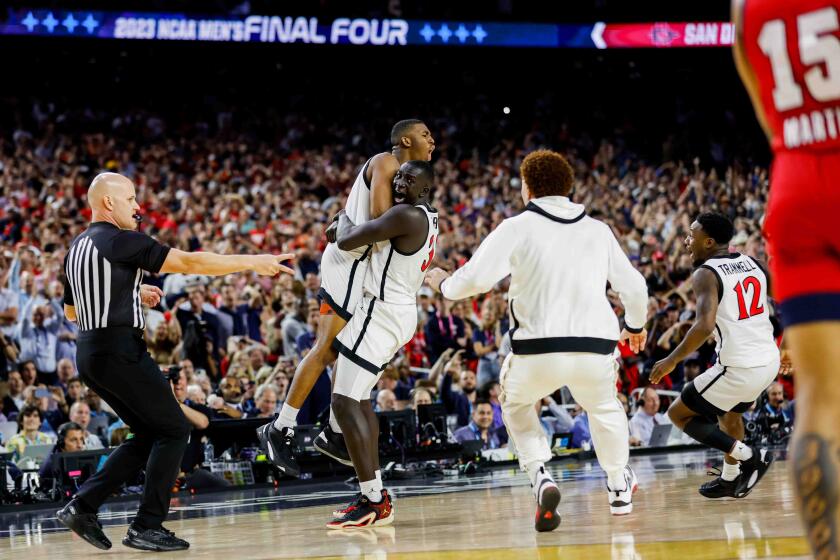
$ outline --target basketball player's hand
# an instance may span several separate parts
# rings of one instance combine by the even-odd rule
[[[435,292],[440,293],[440,286],[443,281],[451,275],[440,268],[434,268],[428,272],[426,276],[426,281],[430,288],[432,288]]]
[[[325,233],[328,243],[335,243],[337,238],[338,222],[334,220],[327,229]]]
[[[256,255],[252,257],[252,269],[260,275],[269,276],[274,276],[281,272],[293,275],[295,274],[294,269],[280,264],[285,261],[295,259],[295,254],[293,253],[275,255],[271,254]]]
[[[143,304],[149,307],[156,307],[159,303],[164,294],[162,290],[156,286],[151,285],[141,284],[140,289],[140,297]]]
[[[668,358],[656,362],[649,376],[651,384],[657,384],[676,367],[676,363]]]
[[[647,330],[645,329],[638,333],[630,333],[627,329],[623,329],[619,338],[619,342],[624,345],[629,344],[632,352],[638,354],[645,347],[647,340]]]
[[[789,376],[794,373],[794,369],[790,353],[788,350],[784,349],[781,352],[781,361],[780,365],[779,374],[785,376]]]

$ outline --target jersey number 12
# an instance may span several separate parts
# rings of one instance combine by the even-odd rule
[[[739,320],[743,320],[764,313],[764,306],[760,304],[761,284],[759,280],[753,276],[749,276],[739,283],[733,288],[737,296],[739,311]],[[745,300],[745,295],[750,289],[752,287],[752,295],[751,304],[748,311]]]

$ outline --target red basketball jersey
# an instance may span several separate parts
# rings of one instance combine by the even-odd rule
[[[743,45],[744,53],[756,76],[764,115],[772,133],[771,144],[774,152],[794,151],[816,153],[835,152],[840,150],[840,0],[745,0],[742,13]]]

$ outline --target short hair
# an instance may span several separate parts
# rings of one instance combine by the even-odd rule
[[[571,192],[574,181],[574,171],[564,156],[551,150],[536,150],[525,157],[520,167],[520,175],[527,185],[533,197],[537,198],[547,196],[566,196]]]
[[[418,178],[425,180],[433,184],[435,175],[431,162],[418,160],[413,160],[406,162],[410,167],[419,171]]]
[[[480,405],[487,405],[492,407],[492,405],[490,401],[484,398],[476,398],[473,404],[473,410],[475,411],[478,407]]]
[[[83,386],[83,383],[80,377],[76,376],[71,378],[67,381],[68,388],[70,384],[74,383],[78,383]]]
[[[276,387],[272,384],[264,384],[259,386],[255,393],[254,400],[255,402],[261,400],[264,395],[266,391],[270,390],[275,393],[275,398],[277,397],[278,391]]]
[[[721,245],[728,244],[734,234],[734,226],[731,220],[726,216],[718,212],[706,212],[700,214],[696,220],[701,226],[704,232],[716,242]]]
[[[69,421],[61,424],[56,432],[57,436],[57,440],[56,445],[58,445],[60,450],[64,450],[65,446],[65,441],[70,431],[81,431],[83,434],[85,431],[79,424],[75,422]]]
[[[396,146],[400,144],[401,138],[406,135],[411,127],[420,124],[424,124],[423,120],[415,119],[404,119],[393,125],[391,132],[390,138],[392,146]]]
[[[40,421],[43,421],[43,415],[40,409],[37,406],[29,404],[31,405],[25,405],[20,411],[17,418],[18,428],[20,432],[23,428],[23,422],[24,418],[32,415],[33,413],[38,415]]]
[[[81,400],[77,400],[71,405],[69,411],[68,409],[68,414],[73,414],[75,410],[76,411],[83,406],[90,408],[89,404],[85,401]]]

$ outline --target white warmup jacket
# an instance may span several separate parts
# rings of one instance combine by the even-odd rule
[[[488,291],[510,273],[512,278],[509,294],[512,349],[515,355],[540,354],[556,352],[581,352],[608,354],[614,353],[620,332],[618,320],[606,296],[607,282],[618,293],[625,308],[626,327],[633,332],[639,332],[647,320],[647,288],[645,278],[632,266],[608,225],[585,215],[585,206],[570,202],[567,197],[549,196],[532,200],[520,215],[507,219],[488,235],[469,262],[442,283],[441,292],[449,300],[458,300]]]

